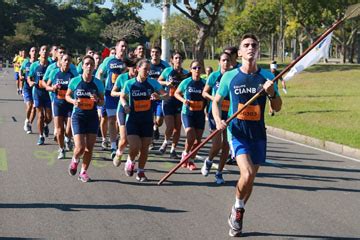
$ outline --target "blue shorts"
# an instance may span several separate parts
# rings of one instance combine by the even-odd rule
[[[162,102],[162,108],[164,116],[171,115],[176,115],[181,113],[182,104],[183,103],[173,97],[172,96],[169,100],[165,101]]]
[[[181,114],[181,118],[183,126],[185,129],[187,128],[204,129],[205,125],[205,115],[203,111],[199,111],[199,112],[194,113],[191,115]]]
[[[242,154],[249,154],[254,165],[259,165],[263,163],[265,163],[266,157],[266,139],[258,140],[253,140],[242,138],[238,138],[232,137],[232,138],[229,144],[232,153],[232,157],[235,157]]]
[[[16,81],[19,80],[20,77],[18,72],[14,72],[14,78]]]
[[[35,89],[35,91],[33,93],[34,104],[35,108],[44,107],[42,108],[47,108],[51,109],[51,101],[48,93],[47,92],[39,95],[37,94],[36,93],[37,89]]]
[[[104,96],[105,102],[105,106],[107,113],[109,117],[111,116],[115,116],[116,114],[116,112],[110,112],[107,110],[111,110],[115,109],[116,110],[118,105],[119,99],[119,97],[112,97],[110,94],[111,91],[106,91],[105,94],[105,98]]]
[[[73,108],[73,105],[67,102],[62,103],[58,103],[54,102],[53,105],[53,113],[54,117],[62,117],[66,118],[71,117]]]
[[[102,106],[97,106],[97,109],[100,110],[101,110],[101,116],[102,118],[107,117],[107,114],[105,106],[104,105]]]
[[[124,108],[120,108],[119,112],[118,110],[117,113],[117,119],[119,126],[125,126],[126,122],[126,115],[123,109]]]
[[[162,108],[162,102],[161,100],[157,100],[152,102],[152,106],[153,112],[156,117],[162,117],[164,116]]]
[[[209,128],[212,130],[216,130],[216,123],[211,111],[208,114]],[[228,112],[222,112],[222,116],[221,119],[226,121],[228,118]]]
[[[132,121],[127,121],[126,123],[126,127],[127,135],[136,135],[140,137],[141,138],[147,137],[152,138],[153,136],[153,122],[143,122],[139,123]]]
[[[23,91],[23,98],[25,103],[29,102],[33,102],[33,98],[32,89],[26,88],[24,86]]]
[[[71,120],[72,128],[73,135],[82,134],[96,134],[98,133],[99,125],[99,119],[97,115],[89,116],[81,116],[76,114],[72,114]]]

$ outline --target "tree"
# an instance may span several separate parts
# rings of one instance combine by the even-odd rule
[[[154,20],[156,21],[145,21],[144,32],[144,33],[149,39],[151,45],[153,46],[155,45],[160,46],[161,42],[161,36],[162,26],[159,20]]]
[[[204,71],[204,58],[205,42],[209,36],[215,23],[218,19],[220,11],[224,3],[224,0],[214,0],[198,1],[193,8],[188,0],[183,1],[185,9],[179,6],[177,0],[172,1],[173,6],[177,9],[197,25],[198,30],[197,34],[197,38],[195,42],[195,46],[194,57],[199,60],[200,64]]]
[[[187,50],[186,46],[191,45],[191,50],[193,49],[196,38],[197,37],[195,29],[197,30],[197,27],[194,22],[189,19],[182,14],[176,14],[171,16],[169,20],[164,27],[164,35],[165,37],[170,39],[170,41],[174,43],[173,44],[174,48],[178,50],[182,49],[185,55],[185,58],[188,58]]]
[[[131,21],[116,21],[105,27],[106,28],[102,31],[101,36],[107,39],[114,41],[118,41],[119,39],[126,38],[132,38],[130,37],[136,38],[140,37],[141,33],[142,25],[138,23],[137,23],[133,20],[129,20]]]

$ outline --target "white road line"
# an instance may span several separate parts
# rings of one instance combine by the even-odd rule
[[[294,141],[281,138],[274,136],[270,134],[266,134],[269,136],[273,138],[287,142],[288,142],[305,147],[309,148],[323,152],[336,156],[340,157],[360,163],[360,160],[358,159],[353,158],[349,157],[339,154],[335,153],[322,149],[314,147],[300,143]]]

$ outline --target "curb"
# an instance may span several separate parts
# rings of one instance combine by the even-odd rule
[[[307,145],[339,154],[349,157],[355,158],[359,160],[360,160],[360,149],[352,148],[348,146],[339,144],[329,141],[321,140],[303,135],[295,133],[281,129],[272,127],[270,126],[266,126],[267,133],[268,133],[277,137],[283,138],[289,140],[301,143]]]

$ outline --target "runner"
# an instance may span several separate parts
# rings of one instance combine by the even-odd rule
[[[108,121],[108,129],[110,137],[111,147],[111,159],[115,158],[117,148],[116,139],[117,139],[116,116],[116,111],[118,104],[119,98],[111,96],[111,91],[115,83],[118,76],[126,70],[126,65],[123,63],[126,57],[127,43],[125,39],[122,39],[117,42],[116,47],[116,53],[115,57],[110,57],[105,60],[103,66],[99,69],[97,74],[100,80],[103,73],[107,76],[105,83],[105,105]]]
[[[48,57],[48,59],[49,65],[57,61],[57,53],[58,47],[55,45],[54,44],[51,48],[50,53]]]
[[[71,56],[66,53],[60,57],[61,67],[57,68],[51,72],[47,85],[46,90],[56,93],[53,99],[53,105],[54,127],[56,128],[57,140],[59,146],[59,150],[58,159],[65,159],[65,149],[64,136],[68,138],[67,145],[68,150],[71,151],[72,149],[72,145],[70,140],[72,136],[71,127],[71,113],[73,108],[72,104],[66,102],[65,97],[66,92],[68,88],[69,83],[71,79],[77,76],[77,71],[76,75],[70,70]],[[66,123],[66,132],[64,126]]]
[[[146,58],[145,50],[144,45],[141,44],[137,45],[137,46],[134,52],[134,53],[136,57],[137,58],[141,59]]]
[[[201,68],[200,64],[198,60],[193,60],[190,65],[191,73],[191,77],[188,78],[182,81],[175,92],[174,96],[181,102],[183,103],[182,107],[181,118],[186,135],[186,139],[185,148],[182,154],[182,159],[184,159],[190,152],[193,149],[200,143],[203,134],[205,123],[205,115],[204,110],[206,103],[206,99],[202,97],[202,92],[204,88],[205,84],[205,80],[200,77],[201,72]],[[196,169],[195,163],[191,160],[183,163],[182,167],[187,168],[192,171]],[[194,159],[196,154],[194,154],[193,157]]]
[[[25,58],[25,50],[21,49],[20,51],[19,49],[19,55],[16,55],[13,60],[14,70],[14,77],[16,81],[17,90],[17,94],[20,95],[22,94],[22,86],[21,81],[19,75],[21,65]]]
[[[155,46],[151,48],[151,63],[150,68],[149,77],[154,79],[158,79],[165,68],[170,67],[170,65],[165,61],[161,60],[161,55],[162,51],[160,47]],[[163,120],[162,101],[160,100],[156,100],[158,101],[153,101],[153,111],[155,116],[153,129],[154,127],[154,133],[153,140],[158,140],[160,136],[159,129],[159,127],[163,125]],[[154,146],[154,141],[152,145]]]
[[[85,52],[85,56],[88,55],[94,57],[94,50],[92,48],[88,47],[87,47]],[[79,75],[82,74],[82,61],[80,61],[77,66],[76,69]],[[97,69],[96,67],[95,69]]]
[[[30,58],[25,59],[22,64],[19,72],[20,76],[20,80],[21,79],[24,81],[23,90],[23,98],[26,105],[26,118],[24,124],[24,130],[27,134],[31,134],[32,132],[32,124],[35,118],[35,109],[33,106],[33,102],[32,87],[30,87],[27,81],[30,69],[30,65],[36,61],[36,48],[32,47],[29,52],[29,54]]]
[[[127,144],[127,138],[125,122],[126,116],[124,109],[121,104],[121,101],[119,101],[116,114],[117,114],[117,122],[119,126],[120,139],[118,145],[118,149],[114,158],[113,159],[113,165],[117,167],[120,166],[122,157],[123,154]],[[136,77],[137,75],[136,63],[141,59],[137,59],[129,60],[127,59],[125,62],[126,66],[127,64],[128,72],[122,74],[117,78],[111,93],[111,96],[116,97],[120,97],[122,93],[120,92],[123,90],[124,86],[127,81]]]
[[[57,58],[56,59],[56,61],[49,65],[47,69],[43,78],[44,82],[48,83],[51,74],[55,69],[59,69],[61,66],[61,60],[67,49],[63,46],[59,46],[53,54],[53,57]],[[66,149],[71,152],[73,145],[71,141],[71,138],[65,137]],[[77,76],[78,74],[76,68],[77,67],[73,64],[71,62],[69,68],[73,76]],[[50,93],[51,104],[52,102],[53,105],[56,94],[50,90],[49,95]],[[44,128],[44,132],[46,137],[48,137],[49,131],[48,125],[46,124]],[[57,129],[55,126],[53,135],[54,137],[54,141],[58,142],[57,137]],[[52,115],[54,115],[54,107],[52,107]],[[50,121],[47,122],[51,122],[51,119]]]
[[[222,176],[222,171],[229,153],[229,145],[227,139],[227,134],[225,130],[222,134],[215,135],[212,139],[212,146],[209,152],[208,156],[205,160],[201,170],[202,175],[208,176],[212,166],[213,162],[213,158],[218,155],[221,148],[220,160],[217,171],[215,175],[215,182],[218,184],[224,184],[225,182]],[[205,99],[211,100],[208,109],[208,116],[209,128],[211,132],[216,130],[216,124],[212,114],[211,103],[215,95],[221,81],[223,74],[231,68],[230,61],[230,55],[224,52],[220,56],[219,60],[220,70],[212,73],[209,77],[207,81],[202,94]],[[229,97],[225,97],[222,103],[222,120],[227,120],[228,115],[229,101]]]
[[[74,135],[75,147],[72,159],[68,169],[71,176],[74,176],[77,172],[77,167],[82,156],[83,158],[82,167],[78,179],[84,182],[90,181],[87,171],[91,161],[93,149],[96,140],[96,136],[99,126],[99,120],[97,116],[97,105],[104,105],[104,88],[102,82],[94,77],[92,76],[94,70],[95,64],[93,57],[89,56],[85,56],[83,59],[83,73],[82,75],[72,79],[67,90],[65,100],[74,105],[73,112],[71,117],[73,134]]]
[[[164,141],[159,149],[160,154],[164,154],[168,145],[170,144],[170,139],[172,136],[172,141],[170,153],[170,158],[179,159],[179,158],[176,152],[176,147],[180,137],[181,127],[181,114],[182,102],[176,99],[174,95],[176,89],[183,79],[188,78],[188,72],[182,68],[182,64],[183,58],[181,52],[174,52],[172,55],[171,60],[173,67],[166,68],[161,74],[158,80],[161,85],[164,86],[169,96],[169,99],[163,101],[162,104],[166,128],[165,131]]]
[[[126,82],[121,95],[121,103],[127,116],[126,123],[126,129],[129,146],[129,154],[124,168],[126,176],[132,176],[135,168],[135,159],[140,152],[136,179],[140,182],[148,181],[144,171],[145,165],[148,157],[149,145],[151,141],[153,133],[153,116],[151,106],[151,100],[153,100],[166,97],[166,93],[157,81],[148,77],[148,73],[150,69],[150,61],[143,59],[138,62],[137,66],[138,72],[138,76]]]
[[[256,100],[239,114],[236,119],[230,122],[228,129],[228,137],[232,153],[236,158],[237,163],[240,170],[240,177],[236,189],[236,197],[234,206],[232,208],[228,221],[230,227],[229,236],[240,236],[242,232],[243,218],[245,210],[245,205],[251,194],[255,177],[260,165],[265,162],[266,152],[266,133],[264,119],[264,113],[267,97],[271,99],[270,103],[275,112],[281,109],[282,102],[277,89],[277,85],[266,79],[274,79],[273,74],[267,70],[258,68],[256,61],[259,51],[259,43],[257,37],[252,34],[245,34],[241,40],[239,53],[242,57],[242,65],[241,67],[225,73],[221,80],[219,88],[212,103],[213,113],[217,129],[225,129],[226,125],[225,121],[221,119],[221,108],[223,99],[229,95],[230,101],[229,116],[254,96],[261,85],[265,90],[265,94]]]
[[[237,47],[235,47],[231,46],[233,47],[228,47],[224,49],[224,52],[228,53],[230,55],[231,59],[231,64],[232,68],[239,68],[241,65],[241,63],[237,62],[238,54],[239,51]]]
[[[40,57],[39,60],[31,64],[28,78],[28,82],[30,87],[34,86],[33,91],[34,104],[36,109],[37,121],[37,125],[39,133],[39,138],[37,144],[42,146],[45,142],[45,137],[44,132],[47,126],[52,120],[51,107],[51,103],[49,95],[45,88],[46,84],[44,83],[43,76],[44,76],[49,63],[47,58],[48,58],[47,46],[44,45],[40,47],[39,53]]]

